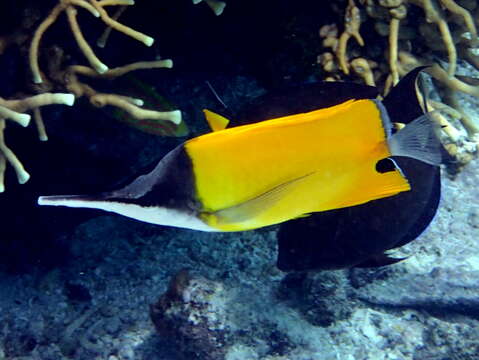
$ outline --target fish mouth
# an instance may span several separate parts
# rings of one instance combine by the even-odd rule
[[[103,194],[91,195],[60,195],[40,196],[37,201],[38,205],[55,206],[80,207],[82,208],[86,207],[90,207],[94,208],[99,202],[103,202],[109,198],[107,193],[101,193]]]

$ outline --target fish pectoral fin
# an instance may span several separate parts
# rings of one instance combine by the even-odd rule
[[[226,118],[218,114],[206,109],[203,109],[203,112],[208,123],[210,127],[210,128],[213,132],[225,129],[229,123],[229,119]]]
[[[315,173],[310,173],[294,179],[281,184],[251,199],[233,206],[216,211],[210,214],[216,218],[216,222],[221,225],[235,224],[247,221],[253,219],[258,216],[267,209],[273,206],[297,186]]]

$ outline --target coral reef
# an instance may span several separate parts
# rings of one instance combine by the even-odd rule
[[[436,100],[427,99],[427,110],[439,110],[433,113],[433,119],[443,127],[441,136],[445,147],[454,160],[454,169],[448,169],[456,172],[471,160],[477,152],[479,141],[479,121],[470,117],[462,108],[456,99],[456,92],[463,92],[479,98],[476,78],[457,74],[457,62],[463,59],[479,71],[479,62],[477,54],[478,39],[477,28],[474,18],[479,11],[477,3],[473,1],[435,0],[349,0],[344,9],[344,23],[323,25],[319,32],[325,50],[317,59],[326,74],[326,79],[340,79],[350,74],[351,70],[368,85],[382,85],[385,93],[406,73],[416,66],[423,65],[433,65],[425,71],[431,75],[440,94],[440,99]],[[374,28],[376,35],[367,30],[367,44],[361,33],[361,27]],[[447,63],[438,63],[437,56],[447,56]],[[359,48],[347,41],[352,37],[360,44]],[[338,27],[343,29],[340,34]]]
[[[77,19],[77,6],[87,10],[94,16],[101,19],[108,27],[121,32],[128,36],[149,46],[155,42],[153,38],[124,25],[109,16],[105,9],[106,6],[119,5],[127,6],[135,3],[130,0],[107,1],[89,0],[61,0],[51,11],[49,15],[38,26],[33,36],[29,49],[29,64],[32,75],[32,79],[35,84],[43,84],[44,80],[39,67],[39,50],[41,39],[48,28],[55,23],[58,17],[62,12],[66,13],[70,29],[80,50],[91,66],[74,65],[63,68],[64,56],[63,51],[58,48],[51,50],[47,80],[54,83],[36,87],[36,90],[40,92],[52,86],[65,88],[77,97],[87,96],[93,106],[100,107],[110,105],[121,108],[134,117],[142,119],[158,119],[170,121],[176,124],[181,123],[181,112],[177,110],[166,112],[142,109],[143,100],[120,95],[99,93],[78,79],[78,75],[89,77],[96,77],[112,79],[138,69],[169,68],[173,66],[172,60],[147,61],[126,65],[112,70],[98,58],[84,37]],[[100,43],[104,47],[107,37],[102,35]],[[117,13],[115,17],[117,18],[121,15]]]
[[[0,129],[1,135],[0,144],[0,190],[4,191],[3,181],[6,161],[10,163],[16,171],[19,182],[24,183],[29,179],[29,175],[23,167],[22,163],[5,143],[4,136],[5,118],[18,122],[23,126],[28,125],[29,115],[15,115],[11,111],[21,112],[32,110],[40,141],[47,141],[48,137],[40,109],[41,106],[58,103],[72,105],[75,98],[86,97],[94,107],[112,106],[122,110],[134,119],[172,123],[165,133],[175,134],[175,129],[181,128],[182,119],[180,110],[160,111],[143,107],[144,100],[118,94],[101,92],[83,81],[81,77],[113,80],[134,70],[147,69],[170,68],[174,65],[171,59],[136,62],[111,69],[99,59],[85,38],[77,17],[78,10],[85,10],[94,17],[98,18],[108,27],[99,39],[98,46],[105,46],[112,28],[148,46],[153,45],[154,39],[119,22],[118,19],[124,9],[134,4],[133,0],[59,0],[47,16],[37,25],[39,18],[38,9],[23,8],[23,19],[14,30],[0,37],[0,55],[4,54],[7,48],[17,46],[27,58],[32,82],[28,80],[19,94],[8,100],[0,99],[1,113]],[[62,13],[66,14],[68,26],[80,51],[88,62],[90,66],[71,65],[72,55],[60,46],[51,45],[44,47],[40,46],[45,33],[55,24]],[[110,17],[106,9],[118,5],[120,10]],[[67,97],[59,95],[51,96],[52,92],[69,93]],[[40,66],[43,58],[46,65],[43,71]],[[157,132],[164,135],[163,128]],[[146,127],[142,124],[136,127]]]

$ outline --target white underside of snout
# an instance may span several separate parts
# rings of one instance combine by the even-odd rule
[[[59,198],[40,197],[38,200],[38,205],[63,206],[78,208],[89,208],[98,209],[119,214],[128,217],[145,222],[160,225],[177,227],[195,230],[212,232],[218,230],[209,226],[196,216],[174,209],[170,209],[162,207],[144,207],[134,204],[106,201],[82,200],[65,197]]]

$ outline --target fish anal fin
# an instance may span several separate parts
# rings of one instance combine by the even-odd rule
[[[203,112],[208,123],[210,127],[213,132],[225,129],[229,123],[229,119],[226,118],[218,114],[206,109],[203,109]]]

